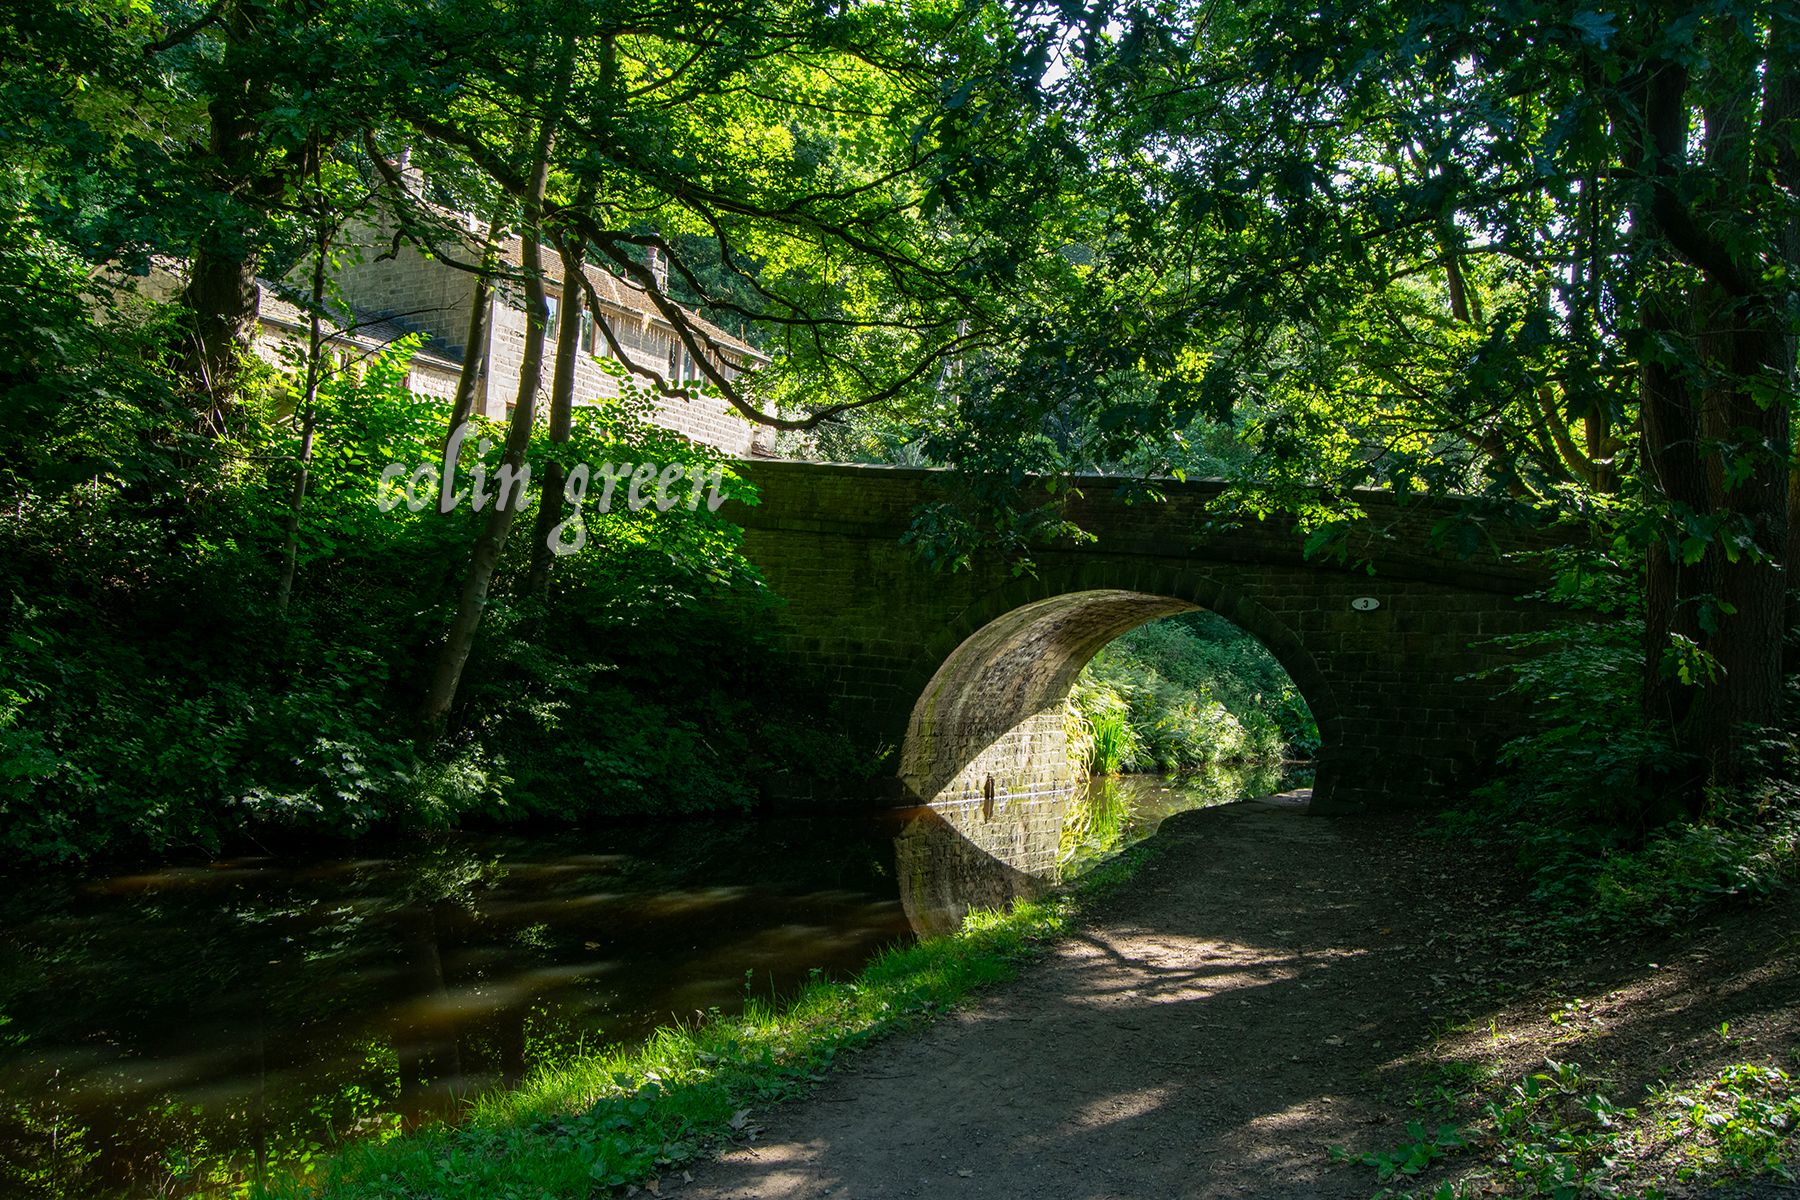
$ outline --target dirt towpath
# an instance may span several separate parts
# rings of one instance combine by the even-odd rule
[[[1565,1028],[1543,1022],[1552,996],[1589,994],[1631,1010],[1632,989],[1684,986],[1646,966],[1643,950],[1546,962],[1492,934],[1520,893],[1509,871],[1471,851],[1418,837],[1408,817],[1328,819],[1308,814],[1304,792],[1183,814],[1164,823],[1156,855],[1127,887],[1089,913],[1082,929],[1013,981],[925,1030],[878,1045],[803,1101],[756,1115],[757,1138],[661,1189],[684,1200],[916,1197],[954,1198],[1368,1197],[1377,1190],[1370,1168],[1330,1160],[1333,1143],[1364,1149],[1397,1143],[1422,1066],[1476,1028],[1501,1069],[1533,1069]],[[1794,972],[1756,960],[1732,1021],[1793,1021]],[[1676,1033],[1652,1029],[1640,1045],[1618,1024],[1606,1026],[1628,1068],[1613,1077],[1628,1090],[1683,1050]],[[1695,1037],[1717,1013],[1694,1012]]]

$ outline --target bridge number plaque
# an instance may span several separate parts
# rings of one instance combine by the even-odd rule
[[[1355,610],[1361,612],[1374,611],[1380,607],[1380,602],[1376,597],[1357,597],[1351,601],[1351,607]]]

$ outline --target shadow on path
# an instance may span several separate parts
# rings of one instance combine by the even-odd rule
[[[1369,1197],[1378,1189],[1369,1167],[1331,1162],[1328,1147],[1391,1148],[1407,1139],[1398,1124],[1433,1061],[1479,1059],[1498,1072],[1498,1088],[1554,1058],[1586,1063],[1589,1078],[1623,1103],[1635,1103],[1649,1083],[1707,1076],[1728,1061],[1776,1061],[1800,1034],[1800,956],[1792,922],[1800,901],[1734,910],[1668,937],[1556,949],[1508,933],[1526,890],[1490,853],[1421,836],[1414,815],[1316,818],[1300,793],[1182,813],[1162,825],[1159,851],[1128,886],[1020,978],[924,1031],[878,1045],[807,1100],[773,1111],[758,1141],[693,1171],[693,1182],[662,1189],[688,1200],[939,1197],[985,1200],[1148,1200],[1169,1197]],[[1721,1020],[1743,1038],[1722,1042]]]
[[[776,1112],[762,1141],[700,1170],[682,1197],[937,1197],[1367,1196],[1369,1171],[1330,1164],[1325,1150],[1379,1115],[1347,1094],[1365,1090],[1369,1072],[1430,1033],[1430,1013],[1403,987],[1389,987],[1409,903],[1338,823],[1309,817],[1301,794],[1225,806],[1172,817],[1159,835],[1163,849],[1123,894],[1020,980],[921,1034],[881,1046],[804,1103]]]

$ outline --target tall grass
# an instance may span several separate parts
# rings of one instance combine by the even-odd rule
[[[1135,761],[1139,755],[1135,733],[1129,721],[1129,713],[1122,711],[1107,711],[1096,714],[1092,719],[1094,735],[1091,769],[1095,774],[1108,775],[1119,773],[1127,763]]]

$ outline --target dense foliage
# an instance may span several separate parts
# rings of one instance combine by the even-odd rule
[[[1745,747],[1757,766],[1751,783],[1709,789],[1697,820],[1657,821],[1656,789],[1677,751],[1666,727],[1646,717],[1638,702],[1637,658],[1643,626],[1627,617],[1589,614],[1591,618],[1547,633],[1508,639],[1526,653],[1507,686],[1533,706],[1529,730],[1504,749],[1501,775],[1439,820],[1446,838],[1497,841],[1516,848],[1542,919],[1560,930],[1595,925],[1620,930],[1675,926],[1729,897],[1764,897],[1800,877],[1800,762],[1792,738],[1773,731]]]
[[[1604,629],[1520,648],[1548,654],[1513,681],[1538,712],[1537,730],[1511,752],[1512,782],[1485,795],[1480,819],[1509,830],[1549,888],[1643,916],[1660,879],[1688,879],[1693,893],[1740,890],[1788,853],[1800,597],[1789,570],[1800,529],[1794,425],[1800,228],[1800,16],[1792,4],[1506,3],[1431,5],[1358,1],[1299,9],[1272,4],[1105,6],[1071,36],[1073,118],[1115,173],[1082,193],[1104,217],[1063,252],[1076,280],[1028,342],[969,365],[954,402],[846,423],[833,447],[849,457],[955,463],[979,477],[967,504],[923,514],[918,534],[941,564],[960,564],[983,537],[1030,555],[1033,540],[1068,534],[1054,502],[1039,508],[1021,473],[1223,474],[1249,514],[1291,513],[1314,556],[1342,556],[1363,517],[1350,487],[1462,496],[1483,520],[1553,525],[1569,546],[1551,602],[1610,597]]]
[[[377,507],[372,486],[385,463],[434,463],[441,449],[443,409],[401,388],[411,347],[405,344],[320,389],[319,449],[300,546],[305,582],[285,616],[273,604],[294,432],[278,415],[284,393],[274,377],[257,405],[247,405],[233,445],[205,447],[206,459],[128,490],[89,486],[17,495],[2,525],[8,652],[0,662],[0,734],[7,758],[0,793],[0,844],[28,859],[82,858],[95,852],[203,847],[282,830],[353,834],[387,822],[440,827],[471,813],[492,819],[750,807],[767,777],[798,756],[830,769],[844,754],[810,712],[793,722],[755,695],[759,672],[753,617],[768,600],[734,549],[736,533],[703,505],[587,514],[588,548],[565,557],[548,602],[507,589],[489,601],[489,626],[452,740],[423,755],[415,746],[408,704],[477,517],[466,506],[449,515]],[[642,421],[642,397],[581,412],[572,444],[583,462],[712,462],[698,449]],[[502,568],[503,581],[521,580],[529,556],[522,540]],[[126,436],[94,421],[70,432],[83,441]]]
[[[1760,769],[1744,748],[1783,723],[1783,643],[1798,611],[1783,563],[1793,556],[1795,265],[1800,262],[1799,21],[1791,4],[1356,3],[1315,6],[1177,4],[1106,9],[1116,24],[1084,38],[1069,89],[1085,135],[1119,171],[1087,196],[1109,219],[1064,252],[1078,281],[1030,342],[968,370],[957,399],[892,427],[866,421],[846,439],[852,451],[959,463],[991,483],[963,515],[971,525],[1063,533],[1054,519],[1028,522],[1016,471],[1228,472],[1248,510],[1298,514],[1315,553],[1331,553],[1362,517],[1349,485],[1480,498],[1492,519],[1556,522],[1587,554],[1582,570],[1609,574],[1637,600],[1636,702],[1669,743],[1657,786],[1639,793],[1647,820],[1700,816],[1707,787],[1743,784]],[[932,513],[946,562],[964,554],[953,519]]]
[[[641,403],[577,413],[548,336],[545,259],[595,263],[638,284],[707,376],[700,385],[658,375],[644,386],[684,397],[703,385],[748,415],[803,428],[832,412],[930,391],[952,360],[1001,336],[1004,294],[1031,290],[1058,138],[1019,64],[1049,35],[1013,28],[1002,7],[476,3],[78,2],[0,6],[0,283],[0,637],[0,843],[29,861],[220,843],[273,828],[356,833],[378,822],[746,807],[763,781],[796,765],[826,777],[852,767],[821,713],[787,721],[756,647],[764,596],[711,513],[589,518],[590,549],[564,559],[545,554],[545,530],[563,515],[562,472],[576,461],[707,462],[708,455],[643,423]],[[497,288],[522,295],[528,321],[520,394],[550,393],[548,430],[531,403],[465,439],[461,471],[538,464],[536,494],[444,516],[375,510],[383,464],[432,462],[471,407],[472,371],[449,412],[405,395],[400,356],[348,373],[327,344],[338,267],[359,253],[347,231],[371,229],[476,276],[474,319]],[[261,294],[280,291],[313,325],[293,363],[273,374],[250,352]],[[773,349],[779,368],[742,385],[720,371],[713,336],[685,302]],[[156,305],[145,273],[174,275],[172,302]],[[589,296],[563,296],[565,334]],[[543,527],[515,538],[534,501]]]
[[[1279,663],[1254,638],[1214,614],[1201,612],[1166,618],[1126,633],[1100,652],[1079,678],[1070,701],[1089,729],[1090,767],[1098,773],[1178,771],[1224,762],[1267,761],[1308,757],[1318,748],[1318,730],[1305,703]]]
[[[1231,475],[1244,510],[1292,517],[1310,554],[1342,553],[1361,514],[1352,487],[1467,496],[1482,519],[1557,523],[1571,545],[1564,599],[1605,580],[1616,624],[1583,651],[1617,655],[1525,672],[1547,722],[1518,760],[1558,819],[1641,850],[1674,821],[1700,839],[1786,809],[1796,597],[1795,355],[1800,257],[1800,15],[1768,0],[1272,4],[863,4],[349,0],[69,1],[0,6],[0,80],[0,514],[8,555],[1,730],[7,839],[35,856],[76,856],[115,842],[204,844],[261,820],[353,829],[399,811],[437,818],[549,793],[570,771],[600,771],[639,797],[679,773],[702,803],[743,801],[760,752],[816,751],[727,733],[755,685],[736,598],[753,596],[720,528],[677,521],[619,532],[588,560],[525,563],[510,504],[483,517],[371,522],[366,467],[400,446],[422,458],[449,430],[379,383],[352,390],[312,352],[277,384],[247,355],[262,276],[322,316],[347,228],[368,225],[523,298],[529,322],[519,390],[536,396],[549,371],[545,258],[596,263],[641,285],[729,404],[815,453],[952,465],[967,474],[966,500],[921,512],[914,542],[946,569],[1072,534],[1056,503],[1076,471]],[[525,404],[493,439],[511,464],[656,435],[578,427],[567,387],[551,382],[547,434]],[[693,304],[769,349],[775,365],[745,382],[718,371],[711,336],[678,302]],[[1205,724],[1205,700],[1153,663],[1118,699],[1161,694],[1179,723]],[[1128,718],[1145,760],[1181,761],[1170,721]],[[180,265],[174,304],[145,306],[131,282],[153,262]],[[1563,670],[1602,690],[1561,705]],[[719,687],[671,686],[699,660]]]
[[[1800,267],[1800,10],[1789,0],[1210,1],[918,0],[0,0],[0,850],[14,866],[461,821],[749,808],[789,770],[856,776],[828,713],[768,674],[758,634],[771,601],[710,510],[585,514],[587,550],[553,557],[543,533],[564,517],[563,473],[578,461],[657,461],[728,467],[644,421],[646,395],[577,410],[565,364],[580,310],[614,338],[595,296],[563,294],[553,341],[546,284],[593,264],[639,286],[705,376],[647,380],[665,398],[706,389],[798,453],[955,467],[959,500],[921,511],[910,542],[942,570],[1079,536],[1060,507],[1083,471],[1123,475],[1152,504],[1158,476],[1229,476],[1225,518],[1282,515],[1304,554],[1344,557],[1362,520],[1355,488],[1460,498],[1479,520],[1554,525],[1570,547],[1548,600],[1584,610],[1572,633],[1521,642],[1522,668],[1493,682],[1532,703],[1537,723],[1445,830],[1516,847],[1550,920],[1643,927],[1791,879],[1796,861],[1800,474],[1794,427]],[[618,1187],[734,1124],[744,1100],[795,1091],[838,1050],[949,1002],[1064,922],[1056,903],[978,922],[962,938],[891,955],[856,983],[539,1077],[530,1093],[491,1100],[465,1128],[436,1127],[332,1161],[326,1193]],[[530,496],[447,513],[374,504],[384,464],[434,463],[475,400],[473,369],[446,408],[406,393],[406,343],[367,363],[345,364],[323,344],[335,273],[367,230],[473,276],[472,332],[497,293],[526,313],[516,412],[466,440],[460,471],[539,464]],[[1103,772],[1310,753],[1319,733],[1274,662],[1215,619],[1197,615],[1138,630],[1092,664],[1071,710]],[[307,344],[281,371],[251,353],[261,296],[273,289],[309,319]],[[773,365],[737,378],[698,311],[757,344]],[[1529,1164],[1543,1115],[1531,1091],[1497,1132]],[[1756,1080],[1785,1129],[1795,1116],[1785,1081]],[[1773,1125],[1756,1116],[1732,1137],[1756,1152]],[[177,280],[165,304],[144,281],[153,269]]]

